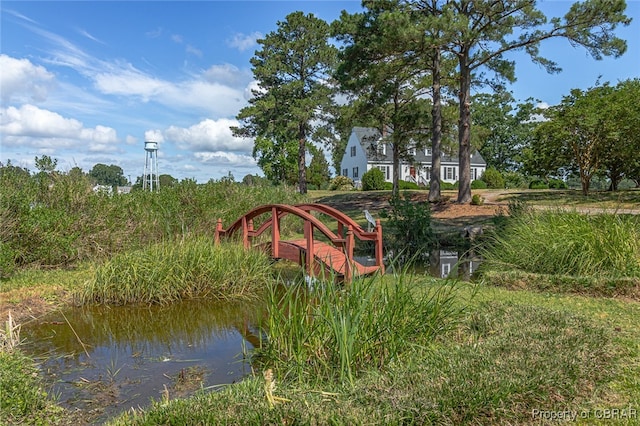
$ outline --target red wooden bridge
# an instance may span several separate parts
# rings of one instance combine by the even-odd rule
[[[339,210],[323,204],[303,204],[295,205],[273,204],[256,207],[238,219],[226,229],[223,229],[222,220],[218,219],[215,234],[215,242],[219,244],[221,237],[230,237],[238,232],[246,248],[254,246],[254,239],[271,230],[270,242],[256,245],[268,251],[273,259],[287,259],[305,266],[307,274],[311,276],[320,276],[324,274],[336,274],[342,281],[350,282],[354,276],[372,274],[378,272],[384,273],[382,234],[382,228],[378,219],[374,231],[366,231],[354,220]],[[288,215],[295,215],[304,221],[304,239],[282,240],[280,234],[281,219]],[[356,239],[363,241],[373,241],[375,249],[375,265],[366,266],[354,260],[353,255]],[[315,215],[329,217],[329,223],[335,222],[337,226],[335,232]],[[266,217],[256,229],[254,229],[254,219]],[[325,237],[323,242],[315,239],[316,232]]]

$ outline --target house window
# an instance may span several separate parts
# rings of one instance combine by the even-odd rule
[[[426,149],[425,147],[425,155],[427,156],[431,156],[432,154],[432,149],[431,147],[427,147]]]
[[[355,157],[356,155],[356,147],[354,146],[353,145],[350,149],[350,155],[351,157]]]
[[[382,171],[384,176],[385,176],[385,180],[389,180],[390,176],[389,175],[389,166],[377,166],[378,169]]]
[[[377,153],[380,155],[386,155],[386,144],[381,142],[377,144]]]
[[[448,180],[453,180],[455,179],[454,174],[454,168],[452,167],[445,167],[445,179]]]
[[[477,168],[471,168],[472,181],[473,180],[477,180],[478,176],[477,173]]]
[[[415,147],[411,147],[410,149],[409,147],[409,154],[413,156],[417,155],[416,154],[416,149]]]
[[[344,176],[348,176],[348,168],[347,170],[346,168],[342,170],[342,175]]]
[[[354,179],[359,177],[358,174],[359,174],[358,167],[353,167],[353,174],[352,176]]]

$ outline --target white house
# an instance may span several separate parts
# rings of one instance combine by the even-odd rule
[[[374,128],[354,127],[348,141],[345,152],[341,162],[340,174],[348,177],[359,183],[363,174],[372,168],[377,167],[383,172],[386,181],[393,182],[393,161],[392,150],[388,142],[384,141],[379,131]],[[413,161],[400,160],[400,179],[416,183],[420,185],[428,185],[431,172],[431,147],[423,149],[413,149],[411,153]],[[454,183],[459,180],[459,158],[441,154],[441,180],[445,182]],[[486,162],[479,153],[474,152],[471,157],[471,180],[479,179],[486,169]]]

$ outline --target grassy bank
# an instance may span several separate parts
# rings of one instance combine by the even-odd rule
[[[572,411],[586,415],[579,423],[597,423],[603,409],[638,409],[640,394],[638,390],[640,340],[635,332],[640,325],[639,306],[630,302],[584,298],[546,295],[527,291],[514,292],[487,286],[456,286],[456,293],[467,309],[457,326],[428,343],[404,345],[402,354],[384,365],[363,369],[352,382],[333,379],[287,377],[286,370],[272,368],[273,378],[257,373],[255,377],[213,393],[201,393],[185,400],[159,401],[148,410],[122,416],[110,424],[117,425],[194,424],[506,424],[541,424],[541,419],[534,416],[534,410],[551,412]],[[441,288],[451,284],[424,279],[422,286]],[[622,419],[618,424],[635,424],[636,418]]]
[[[240,298],[254,298],[265,289],[267,282],[271,280],[271,260],[266,254],[256,250],[248,250],[239,244],[228,243],[216,245],[208,238],[190,237],[178,242],[154,244],[143,249],[119,254],[97,268],[94,278],[88,281],[77,293],[77,299],[81,304],[96,303],[118,305],[135,303],[150,304],[167,304],[191,298],[208,298],[218,300],[230,300]]]

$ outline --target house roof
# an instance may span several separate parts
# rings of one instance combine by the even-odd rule
[[[392,162],[393,156],[391,149],[386,149],[384,154],[379,152],[377,148],[381,138],[381,134],[379,130],[375,128],[365,127],[354,127],[352,130],[366,155],[368,162]],[[432,155],[425,155],[425,150],[416,150],[414,157],[415,163],[431,163]],[[486,162],[478,151],[473,151],[471,158],[471,165],[477,165],[486,166]],[[458,157],[442,153],[441,158],[441,162],[454,163],[458,164]]]

